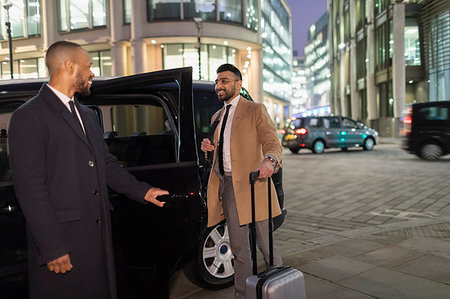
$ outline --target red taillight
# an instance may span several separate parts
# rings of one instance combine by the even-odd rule
[[[285,133],[285,129],[280,129],[279,131],[281,135],[285,135],[286,131]]]
[[[295,132],[296,135],[305,135],[309,132],[304,128],[299,128],[301,129],[296,129]]]
[[[400,135],[402,136],[406,136],[411,133],[412,119],[412,110],[411,106],[408,110],[407,114],[404,117],[402,123],[403,123],[403,127],[400,131]]]
[[[410,114],[409,114],[403,119],[403,123],[406,124],[410,124],[412,123],[412,119]]]

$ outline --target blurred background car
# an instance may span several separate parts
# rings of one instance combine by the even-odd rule
[[[416,154],[417,156],[426,160],[435,160],[442,156],[450,152],[450,101],[440,101],[436,102],[417,103],[412,105],[403,119],[403,148],[411,153]]]
[[[361,147],[365,150],[371,151],[378,142],[378,132],[375,130],[366,126],[362,123],[343,116],[309,116],[305,117],[291,118],[287,123],[282,133],[282,145],[287,148],[293,153],[298,153],[303,148],[311,150],[317,154],[323,153],[326,148],[341,148],[343,151],[350,147]]]

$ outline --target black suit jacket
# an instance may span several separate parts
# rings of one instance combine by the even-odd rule
[[[138,181],[118,164],[115,157],[108,152],[95,114],[88,108],[77,104],[86,132],[85,135],[71,113],[45,83],[37,96],[23,105],[13,114],[10,124],[9,133],[10,159],[14,185],[17,197],[27,222],[28,236],[30,298],[114,298],[116,294],[113,251],[111,238],[110,215],[110,206],[107,187],[145,204],[144,197],[150,186]],[[50,273],[46,266],[47,262],[62,256],[69,252],[74,269],[65,275]]]

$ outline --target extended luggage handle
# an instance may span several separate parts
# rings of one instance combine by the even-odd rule
[[[252,240],[251,248],[251,252],[253,263],[253,274],[257,276],[257,265],[256,242],[256,230],[255,199],[255,195],[254,186],[256,179],[260,176],[260,171],[258,170],[250,173],[249,178],[251,186],[251,205],[252,219],[252,223],[250,223],[251,233],[251,242]],[[272,222],[271,185],[271,177],[268,177],[268,210],[269,240],[269,266],[273,266],[273,227]]]

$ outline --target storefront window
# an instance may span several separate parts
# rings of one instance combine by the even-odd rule
[[[165,69],[192,66],[193,68],[193,79],[199,79],[199,66],[201,66],[201,79],[206,80],[213,80],[217,77],[216,70],[222,64],[227,63],[236,64],[236,49],[219,45],[202,44],[201,49],[201,57],[202,57],[200,65],[199,65],[198,54],[198,49],[192,44],[168,44],[163,46],[163,64]]]
[[[216,0],[192,0],[190,1],[184,1],[183,3],[184,15],[184,19],[191,19],[195,17],[199,17],[203,20],[212,21],[216,20]]]
[[[405,65],[421,65],[420,49],[419,30],[416,19],[406,19],[405,30]]]
[[[220,20],[223,21],[227,21],[231,22],[242,23],[242,0],[219,0],[219,6]]]
[[[428,43],[429,81],[430,79],[429,87],[430,101],[448,101],[450,97],[450,61],[448,57],[450,41],[450,34],[449,30],[450,26],[450,10],[446,10],[438,15],[433,19],[431,21],[431,26],[430,39]]]
[[[89,29],[106,26],[106,7],[105,0],[58,0],[58,29],[61,31],[67,31],[83,29]]]
[[[111,76],[112,74],[112,68],[111,55],[110,50],[107,50],[103,51],[99,51],[89,52],[90,57],[93,64],[91,68],[91,70],[94,74],[96,76]]]

